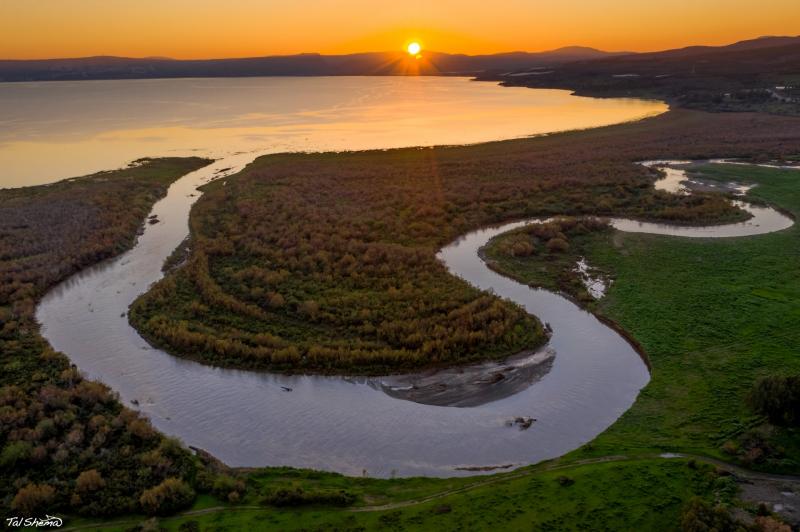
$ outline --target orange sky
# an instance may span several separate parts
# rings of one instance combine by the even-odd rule
[[[164,56],[179,58],[237,57],[308,52],[341,53],[400,49],[410,39],[420,40],[427,49],[475,54],[519,50],[536,51],[576,44],[611,50],[655,50],[694,44],[722,44],[763,35],[795,35],[800,33],[800,0],[402,0],[398,1],[368,0],[0,0],[0,58],[72,57],[93,55]]]

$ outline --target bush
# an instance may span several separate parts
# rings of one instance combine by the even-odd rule
[[[33,515],[41,511],[45,511],[49,510],[48,505],[52,504],[55,497],[55,488],[46,484],[28,484],[18,491],[11,504],[12,509],[28,516]]]
[[[759,413],[766,416],[772,424],[786,426],[800,426],[800,375],[794,376],[770,376],[759,379],[754,385],[749,397],[749,404]]]
[[[293,488],[281,488],[274,491],[269,494],[262,500],[262,504],[283,507],[310,505],[319,504],[317,505],[349,506],[355,502],[355,496],[344,490],[335,491],[333,490],[322,490],[306,491],[300,487]]]
[[[227,499],[231,502],[236,502],[230,500],[233,498],[237,500],[244,494],[246,487],[244,482],[242,481],[226,475],[220,475],[214,479],[211,490],[214,495],[220,498]]]
[[[556,237],[549,240],[546,245],[547,250],[552,253],[560,253],[568,251],[569,245],[567,241],[561,238]]]
[[[693,497],[684,507],[681,518],[681,529],[685,532],[708,532],[712,531],[719,532],[732,532],[738,529],[736,522],[724,508],[720,506],[713,506],[702,498],[698,497]]]
[[[180,479],[172,477],[165,480],[160,484],[143,492],[139,501],[143,511],[149,515],[166,515],[187,507],[194,501],[195,494],[191,487]]]
[[[12,468],[19,464],[24,463],[30,457],[32,449],[31,443],[18,441],[9,444],[5,446],[0,454],[0,465],[4,468]]]
[[[535,251],[533,244],[527,241],[518,241],[512,245],[511,252],[512,256],[517,257],[527,257],[533,255]]]
[[[754,520],[755,529],[761,532],[793,532],[790,526],[781,522],[774,518],[769,516],[759,516]]]
[[[106,483],[98,471],[94,469],[83,471],[78,477],[76,483],[76,491],[82,493],[95,491],[104,487]]]

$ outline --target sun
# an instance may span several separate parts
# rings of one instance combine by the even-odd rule
[[[422,48],[419,42],[412,42],[408,44],[407,48],[407,52],[412,56],[417,56],[421,52]]]

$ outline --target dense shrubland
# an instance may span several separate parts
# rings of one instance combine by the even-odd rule
[[[145,160],[130,168],[42,186],[0,191],[0,421],[0,501],[18,515],[35,515],[66,510],[87,515],[108,515],[142,510],[159,514],[191,501],[183,486],[196,480],[196,459],[183,447],[155,431],[147,419],[123,406],[105,385],[84,379],[64,355],[54,352],[40,336],[33,315],[36,302],[46,289],[79,269],[116,254],[130,246],[149,209],[175,179],[210,162],[199,158]]]
[[[694,497],[683,506],[680,524],[682,532],[705,532],[709,531],[724,532],[792,532],[792,527],[786,524],[779,519],[769,514],[765,507],[761,509],[761,513],[747,520],[737,520],[727,508],[721,504],[713,504],[701,497]]]
[[[790,150],[786,143],[798,135],[792,123],[746,115],[715,117],[717,127],[708,127],[703,116],[682,112],[640,123],[583,132],[464,148],[413,149],[336,154],[278,155],[261,158],[239,175],[210,185],[192,213],[193,249],[187,264],[134,303],[129,319],[154,344],[211,364],[293,371],[379,372],[507,355],[542,341],[541,331],[520,309],[477,291],[449,275],[435,257],[436,249],[468,230],[494,222],[524,217],[558,215],[621,215],[683,223],[709,223],[743,216],[723,199],[712,195],[677,196],[652,189],[655,173],[633,163],[638,160],[671,157],[749,156],[758,153],[781,155]],[[565,244],[556,238],[543,245],[554,252]]]

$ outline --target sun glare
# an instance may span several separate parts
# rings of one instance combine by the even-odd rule
[[[407,47],[407,51],[410,55],[415,56],[417,56],[421,51],[421,45],[417,42],[410,42]]]

